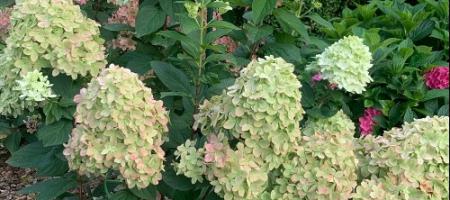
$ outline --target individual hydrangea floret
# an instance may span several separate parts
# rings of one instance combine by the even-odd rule
[[[57,96],[53,94],[53,93],[51,89],[52,86],[47,79],[47,77],[45,76],[40,72],[36,70],[26,74],[21,80],[17,80],[18,85],[13,89],[21,92],[20,98],[29,101],[41,102],[47,99]]]
[[[331,83],[336,84],[338,88],[343,89],[349,92],[359,94],[365,91],[366,85],[372,81],[372,79],[369,74],[369,70],[372,66],[371,62],[372,56],[368,46],[364,45],[362,39],[356,36],[347,36],[328,47],[324,52],[316,56],[316,60],[306,68],[310,70],[321,73],[322,77]]]
[[[161,101],[154,100],[151,91],[138,79],[138,75],[127,69],[112,65],[106,69],[95,79],[90,82],[87,88],[81,89],[80,94],[75,96],[74,100],[77,104],[75,119],[76,125],[72,132],[71,137],[65,147],[64,154],[68,161],[71,170],[76,170],[81,174],[92,175],[105,174],[109,169],[118,170],[130,188],[136,187],[144,188],[151,184],[156,185],[162,177],[161,172],[164,168],[163,163],[165,154],[161,147],[166,138],[168,120],[168,114]]]
[[[282,166],[282,176],[276,179],[276,185],[271,192],[271,199],[276,200],[281,199],[286,200],[309,199],[340,199],[345,200],[350,198],[353,190],[357,184],[357,177],[356,170],[358,162],[353,152],[353,135],[355,130],[355,126],[350,119],[340,110],[336,115],[327,119],[312,120],[307,122],[302,140],[296,152],[285,161]]]
[[[424,76],[426,85],[430,88],[433,89],[444,89],[449,88],[449,67],[447,66],[438,66],[440,67],[435,67],[428,71]]]
[[[370,186],[361,186],[357,189],[356,196],[363,196],[365,191],[367,191],[366,187],[372,188],[377,187],[381,187],[396,199],[447,199],[449,191],[448,183],[449,173],[449,120],[448,116],[442,117],[435,116],[416,120],[410,123],[404,124],[402,128],[394,128],[383,135],[376,138],[372,137],[361,138],[359,143],[364,145],[363,151],[359,153],[364,161],[361,168],[367,170],[361,175],[368,178],[372,177],[372,181],[365,181]],[[368,199],[378,199],[374,197]]]
[[[14,66],[20,69],[22,74],[37,70],[44,68],[52,68],[54,76],[60,73],[64,73],[75,79],[80,75],[83,76],[89,75],[96,76],[106,64],[105,57],[105,49],[103,46],[104,40],[100,38],[99,26],[96,22],[84,16],[78,6],[73,4],[72,0],[18,0],[13,10],[11,17],[11,29],[9,36],[6,40],[7,47],[4,52],[10,52],[14,57]]]

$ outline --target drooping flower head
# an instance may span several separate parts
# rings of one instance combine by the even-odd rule
[[[372,134],[374,126],[376,125],[374,118],[375,117],[382,114],[378,109],[374,108],[368,108],[364,111],[364,115],[359,118],[360,128],[361,134],[362,136],[366,136],[370,134]]]
[[[127,69],[112,65],[89,83],[87,88],[81,89],[80,94],[73,99],[77,104],[75,119],[76,125],[72,132],[70,140],[65,146],[64,154],[68,160],[70,169],[86,175],[100,175],[105,173],[110,169],[118,170],[130,188],[136,187],[144,188],[151,184],[156,185],[162,177],[161,172],[163,170],[164,152],[161,147],[166,138],[168,120],[168,115],[161,101],[154,100],[151,91],[138,79],[138,75]]]
[[[424,76],[426,85],[430,88],[433,89],[444,89],[449,88],[449,67],[447,66],[438,66],[440,67],[435,67],[428,71]]]
[[[358,187],[354,196],[357,199],[366,199],[373,200],[391,196],[391,199],[447,199],[449,196],[449,171],[449,116],[441,117],[436,116],[421,119],[417,119],[410,123],[406,123],[400,128],[395,128],[385,132],[383,136],[360,138],[358,142],[363,146],[362,150],[359,154],[363,161],[360,167],[363,177],[372,180],[366,180],[362,185]],[[366,196],[368,188],[373,188],[372,195]]]
[[[372,56],[368,46],[364,45],[362,39],[356,36],[347,36],[338,41],[327,48],[326,48],[324,52],[316,56],[316,60],[307,67],[309,70],[321,73],[322,77],[327,80],[332,84],[336,84],[338,88],[343,89],[349,92],[359,94],[365,91],[366,85],[372,81],[372,79],[369,74],[369,70],[372,66],[371,62]]]
[[[72,0],[17,0],[11,16],[11,29],[9,36],[6,40],[7,46],[5,52],[10,52],[14,57],[14,66],[19,69],[22,74],[32,71],[44,68],[52,68],[54,76],[60,73],[64,73],[75,79],[79,75],[84,76],[89,75],[96,76],[106,64],[103,43],[105,42],[101,38],[97,23],[83,15],[78,6],[73,4]]]

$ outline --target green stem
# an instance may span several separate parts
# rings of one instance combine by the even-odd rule
[[[200,102],[201,82],[201,78],[203,71],[204,65],[205,65],[204,61],[206,56],[205,55],[206,50],[205,49],[205,39],[207,28],[207,19],[206,9],[201,7],[200,12],[200,22],[198,23],[200,28],[200,53],[197,62],[198,71],[197,78],[195,85],[196,88],[195,101],[194,100],[196,110]]]

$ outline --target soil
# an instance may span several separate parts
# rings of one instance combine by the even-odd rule
[[[0,146],[0,200],[29,200],[36,199],[31,195],[27,195],[19,194],[18,191],[27,186],[37,182],[38,180],[36,176],[34,171],[30,169],[25,169],[12,167],[8,165],[5,161],[11,156],[8,151]]]

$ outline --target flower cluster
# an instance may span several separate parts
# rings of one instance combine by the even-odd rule
[[[108,22],[114,24],[126,24],[132,27],[135,27],[137,12],[138,14],[139,4],[139,0],[130,0],[129,2],[119,7],[117,11],[113,13],[112,17],[108,18]]]
[[[40,72],[36,70],[35,71],[29,72],[20,80],[15,81],[18,83],[14,90],[20,91],[20,99],[28,101],[32,101],[39,102],[43,101],[49,98],[55,97],[57,96],[52,93],[51,86],[53,85],[49,83],[46,76],[45,76]]]
[[[416,120],[410,123],[404,124],[402,128],[396,128],[385,132],[383,136],[361,138],[359,142],[366,151],[361,154],[364,160],[362,170],[368,170],[365,177],[371,177],[371,180],[364,180],[362,184],[358,187],[354,196],[357,199],[447,199],[449,191],[448,183],[449,157],[449,117],[439,117],[435,116]]]
[[[80,174],[93,175],[106,173],[110,169],[119,170],[121,175],[126,181],[129,187],[145,188],[150,184],[157,184],[162,177],[161,172],[163,170],[164,152],[161,147],[166,138],[168,115],[161,101],[154,100],[150,89],[145,87],[143,83],[138,79],[138,75],[129,70],[112,65],[89,83],[87,88],[81,89],[80,94],[74,97],[77,107],[75,115],[76,126],[73,130],[69,142],[65,146],[64,154],[68,160],[70,169],[77,170]]]
[[[66,0],[29,0],[25,1],[18,1],[11,15],[11,23],[12,27],[8,38],[6,39],[7,47],[4,51],[11,51],[14,58],[14,66],[20,69],[22,74],[37,70],[44,68],[53,68],[53,76],[63,72],[75,79],[79,75],[84,76],[89,75],[96,76],[99,72],[106,64],[103,43],[105,42],[100,37],[98,26],[96,22],[85,17],[80,10],[79,6],[74,5],[72,1]]]
[[[374,108],[368,108],[364,110],[364,115],[359,118],[361,136],[366,136],[370,134],[372,134],[374,126],[376,125],[374,118],[375,117],[382,114],[378,109]]]
[[[353,152],[353,135],[355,130],[355,126],[351,120],[340,110],[336,115],[327,119],[321,119],[313,121],[308,121],[302,133],[305,135],[295,153],[283,163],[282,176],[276,180],[276,184],[270,195],[272,200],[285,199],[283,200],[306,199],[350,199],[353,190],[357,184],[356,180],[357,178],[356,170],[358,162]]]
[[[444,89],[449,88],[449,67],[447,66],[438,66],[440,67],[435,67],[428,71],[424,76],[426,85],[430,88],[433,89]]]
[[[113,50],[114,49],[120,49],[123,51],[134,51],[136,48],[136,43],[133,39],[133,33],[129,32],[120,32],[117,37],[118,38],[114,39],[111,41]]]
[[[293,72],[294,66],[281,59],[269,56],[264,59],[254,61],[241,71],[241,76],[221,95],[213,97],[201,104],[199,114],[194,116],[195,120],[194,128],[200,128],[208,138],[208,142],[195,153],[187,155],[197,155],[190,159],[193,163],[200,164],[199,161],[203,161],[207,168],[204,174],[215,188],[215,192],[221,195],[227,200],[236,199],[260,199],[268,185],[268,175],[270,171],[279,168],[286,158],[289,152],[293,152],[301,139],[299,123],[303,116],[304,112],[300,104],[301,95],[299,90],[301,86]],[[185,170],[199,166],[180,167],[186,165],[186,158],[183,158],[185,147],[178,149],[177,155],[181,155],[180,164],[175,164],[179,174],[184,174],[190,177],[198,177],[198,173],[192,176]],[[233,148],[227,143],[230,139],[238,142]]]
[[[11,9],[7,8],[3,9],[0,9],[0,40],[4,40],[10,27],[10,21]]]
[[[372,81],[372,79],[369,74],[369,70],[372,66],[371,62],[372,58],[369,47],[363,44],[363,40],[356,36],[347,36],[325,49],[323,53],[316,55],[316,60],[307,67],[310,70],[320,72],[323,79],[328,80],[331,84],[336,84],[338,88],[343,89],[349,92],[359,94],[364,91],[367,84]]]

